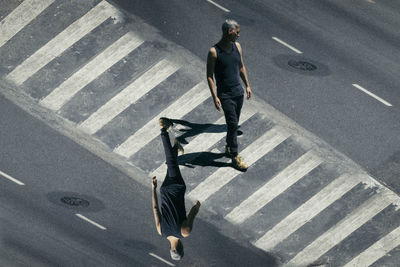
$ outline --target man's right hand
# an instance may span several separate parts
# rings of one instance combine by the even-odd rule
[[[220,111],[221,111],[221,103],[218,97],[215,97],[214,99],[214,103],[217,110]]]

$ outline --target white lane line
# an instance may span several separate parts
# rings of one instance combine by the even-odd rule
[[[144,42],[133,34],[134,33],[129,32],[107,48],[88,63],[59,86],[43,99],[40,102],[41,105],[53,110],[58,110],[78,92],[87,85],[94,80],[113,65],[122,59]]]
[[[91,31],[102,23],[114,13],[115,11],[114,7],[105,1],[101,2],[82,17],[73,23],[55,37],[42,47],[6,76],[7,79],[19,85],[26,81],[30,77],[74,44]]]
[[[228,214],[224,218],[235,224],[239,224],[242,223],[275,198],[319,165],[323,160],[314,155],[312,151],[308,151],[294,162],[287,167],[240,204],[240,205],[236,207]]]
[[[157,255],[153,253],[149,253],[150,256],[154,257],[163,262],[171,266],[175,266],[174,264],[168,261]]]
[[[183,95],[181,97],[152,119],[145,125],[137,131],[118,147],[113,151],[123,156],[128,158],[137,152],[151,141],[160,134],[160,129],[158,123],[158,119],[161,117],[166,117],[174,119],[179,119],[199,105],[209,97],[210,97],[210,94],[206,84],[201,82],[195,86]]]
[[[22,29],[34,19],[41,13],[50,5],[55,1],[53,0],[25,0],[15,9],[0,22],[0,47],[1,47]]]
[[[195,138],[188,144],[184,146],[185,153],[187,153],[207,151],[219,141],[226,136],[226,131],[220,132],[214,132],[221,127],[221,124],[225,124],[225,119],[226,118],[222,117],[215,122],[211,126],[204,130],[204,132],[200,134]],[[165,163],[164,163],[157,168],[157,169],[152,172],[151,177],[155,176],[159,177],[158,179],[161,183],[167,171],[167,167]],[[244,109],[241,114],[240,120],[241,124],[247,120],[254,115],[254,112],[248,109]]]
[[[276,37],[272,37],[272,39],[276,41],[290,49],[299,54],[302,54],[302,52],[294,47],[283,41]]]
[[[348,263],[343,267],[366,267],[371,265],[387,254],[389,252],[395,248],[400,245],[400,227],[397,228],[376,242],[368,248],[354,258]]]
[[[25,184],[20,181],[1,171],[0,170],[0,175],[6,178],[11,181],[20,185],[24,185]]]
[[[391,107],[392,105],[392,104],[388,102],[376,95],[364,88],[357,84],[351,84],[355,87],[365,93],[379,101],[385,105]]]
[[[360,181],[359,179],[355,179],[348,174],[344,174],[330,183],[310,199],[286,217],[254,243],[254,245],[266,251],[270,250],[289,236],[313,218],[323,210],[329,206],[357,185]]]
[[[276,147],[290,136],[290,135],[276,126],[260,137],[243,150],[240,154],[241,154],[248,166],[250,166],[265,155]],[[242,172],[232,168],[221,168],[212,174],[202,182],[188,194],[191,199],[197,199],[202,202],[215,193],[221,188],[232,180]]]
[[[165,59],[163,59],[143,74],[106,103],[95,112],[92,115],[79,125],[79,128],[91,134],[95,133],[119,114],[163,81],[178,70],[180,67]]]
[[[78,217],[84,220],[97,227],[101,229],[101,230],[105,230],[107,229],[103,226],[97,223],[82,215],[77,213],[78,214],[74,214]]]
[[[228,13],[230,12],[230,10],[213,1],[211,0],[207,0],[207,2],[208,2],[219,8],[224,11]]]
[[[319,258],[342,241],[348,236],[392,203],[398,199],[395,197],[386,190],[382,189],[382,191],[376,194],[365,202],[345,218],[320,236],[305,248],[292,259],[288,262],[287,266],[304,266],[313,262]]]

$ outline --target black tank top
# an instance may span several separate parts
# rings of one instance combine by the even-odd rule
[[[162,214],[160,223],[162,236],[166,237],[170,236],[174,236],[178,238],[184,238],[181,234],[181,229],[183,221],[187,219],[186,214],[184,199],[184,195],[187,187],[183,184],[171,184],[166,186],[161,186],[160,190],[161,202],[161,214]]]
[[[244,92],[240,82],[240,73],[241,59],[240,54],[237,47],[235,43],[232,43],[232,48],[231,52],[226,52],[217,44],[214,46],[217,53],[217,57],[215,67],[215,76],[217,88],[217,96],[220,98],[225,98],[239,96],[244,94]]]

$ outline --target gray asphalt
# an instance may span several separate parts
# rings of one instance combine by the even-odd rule
[[[232,17],[241,24],[241,36],[238,41],[243,45],[245,61],[251,85],[255,94],[362,166],[372,175],[398,193],[400,192],[400,183],[397,178],[400,173],[399,161],[400,153],[400,95],[398,91],[400,80],[398,74],[400,70],[398,45],[400,40],[400,4],[395,1],[377,1],[373,3],[364,0],[350,1],[299,1],[295,0],[275,1],[235,1],[223,0],[215,1],[232,12],[227,13],[205,1],[169,1],[155,0],[145,1],[111,0],[123,9],[142,18],[147,22],[159,29],[166,38],[179,44],[205,60],[209,47],[220,39],[220,24],[225,18]],[[304,60],[315,64],[318,69],[313,72],[297,71],[286,64],[291,59]],[[392,104],[391,108],[355,88],[351,84],[358,84]],[[304,53],[299,55],[272,40],[272,36],[276,36],[300,50]]]
[[[153,253],[169,261],[169,244],[156,233],[151,210],[151,194],[148,187],[143,186],[77,144],[19,108],[0,95],[0,124],[2,125],[0,133],[0,170],[25,184],[20,186],[0,175],[0,266],[167,266],[162,262],[148,254]],[[185,257],[177,266],[249,266],[276,266],[276,259],[264,252],[243,246],[220,234],[215,227],[197,218],[195,222],[193,235],[183,241],[185,248]],[[65,197],[74,197],[88,201],[89,205],[74,206],[68,205],[60,200]],[[78,213],[104,226],[107,230],[102,230],[77,217]]]

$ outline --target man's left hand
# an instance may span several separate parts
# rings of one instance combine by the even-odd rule
[[[250,86],[248,86],[247,88],[246,86],[247,99],[250,99],[252,96],[252,92]]]

